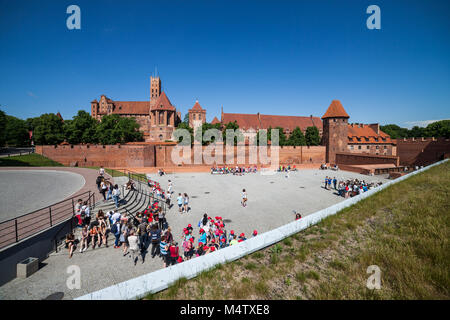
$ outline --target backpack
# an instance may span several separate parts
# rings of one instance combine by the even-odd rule
[[[111,228],[111,232],[115,235],[119,232],[118,231],[117,225],[115,222]]]

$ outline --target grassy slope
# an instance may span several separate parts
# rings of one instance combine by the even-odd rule
[[[234,262],[219,266],[191,280],[181,279],[166,290],[146,298],[153,299],[449,299],[450,279],[449,217],[450,209],[450,163],[448,162],[388,188],[331,217],[314,226],[279,243]],[[366,271],[369,265],[377,265],[381,270],[381,290],[370,290],[365,287],[369,275]]]
[[[4,157],[0,157],[0,166],[4,167],[7,166],[25,166],[30,167],[53,166],[51,167],[64,166],[60,163],[56,162],[41,155],[35,153],[33,154],[18,156]]]

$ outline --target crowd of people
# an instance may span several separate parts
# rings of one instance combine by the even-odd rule
[[[337,191],[339,196],[346,198],[352,197],[368,191],[373,188],[382,185],[382,182],[367,182],[364,180],[354,179],[340,180],[338,181],[335,176],[332,178],[326,175],[324,182],[324,188],[328,190],[332,190],[332,183],[333,185],[333,189]]]
[[[242,175],[248,173],[256,173],[258,170],[256,165],[244,167],[237,166],[233,167],[223,166],[219,166],[211,167],[210,171],[212,175],[213,174],[225,174]]]

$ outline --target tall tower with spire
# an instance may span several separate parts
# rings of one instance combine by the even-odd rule
[[[336,160],[336,153],[343,152],[347,152],[348,138],[348,121],[349,117],[339,100],[333,100],[325,113],[322,117],[323,123],[323,130],[322,143],[326,148],[326,163],[334,164]]]

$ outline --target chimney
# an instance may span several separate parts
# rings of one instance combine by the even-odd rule
[[[377,134],[379,135],[380,133],[380,127],[378,123],[374,124],[370,124],[369,127],[373,129],[376,133]]]

